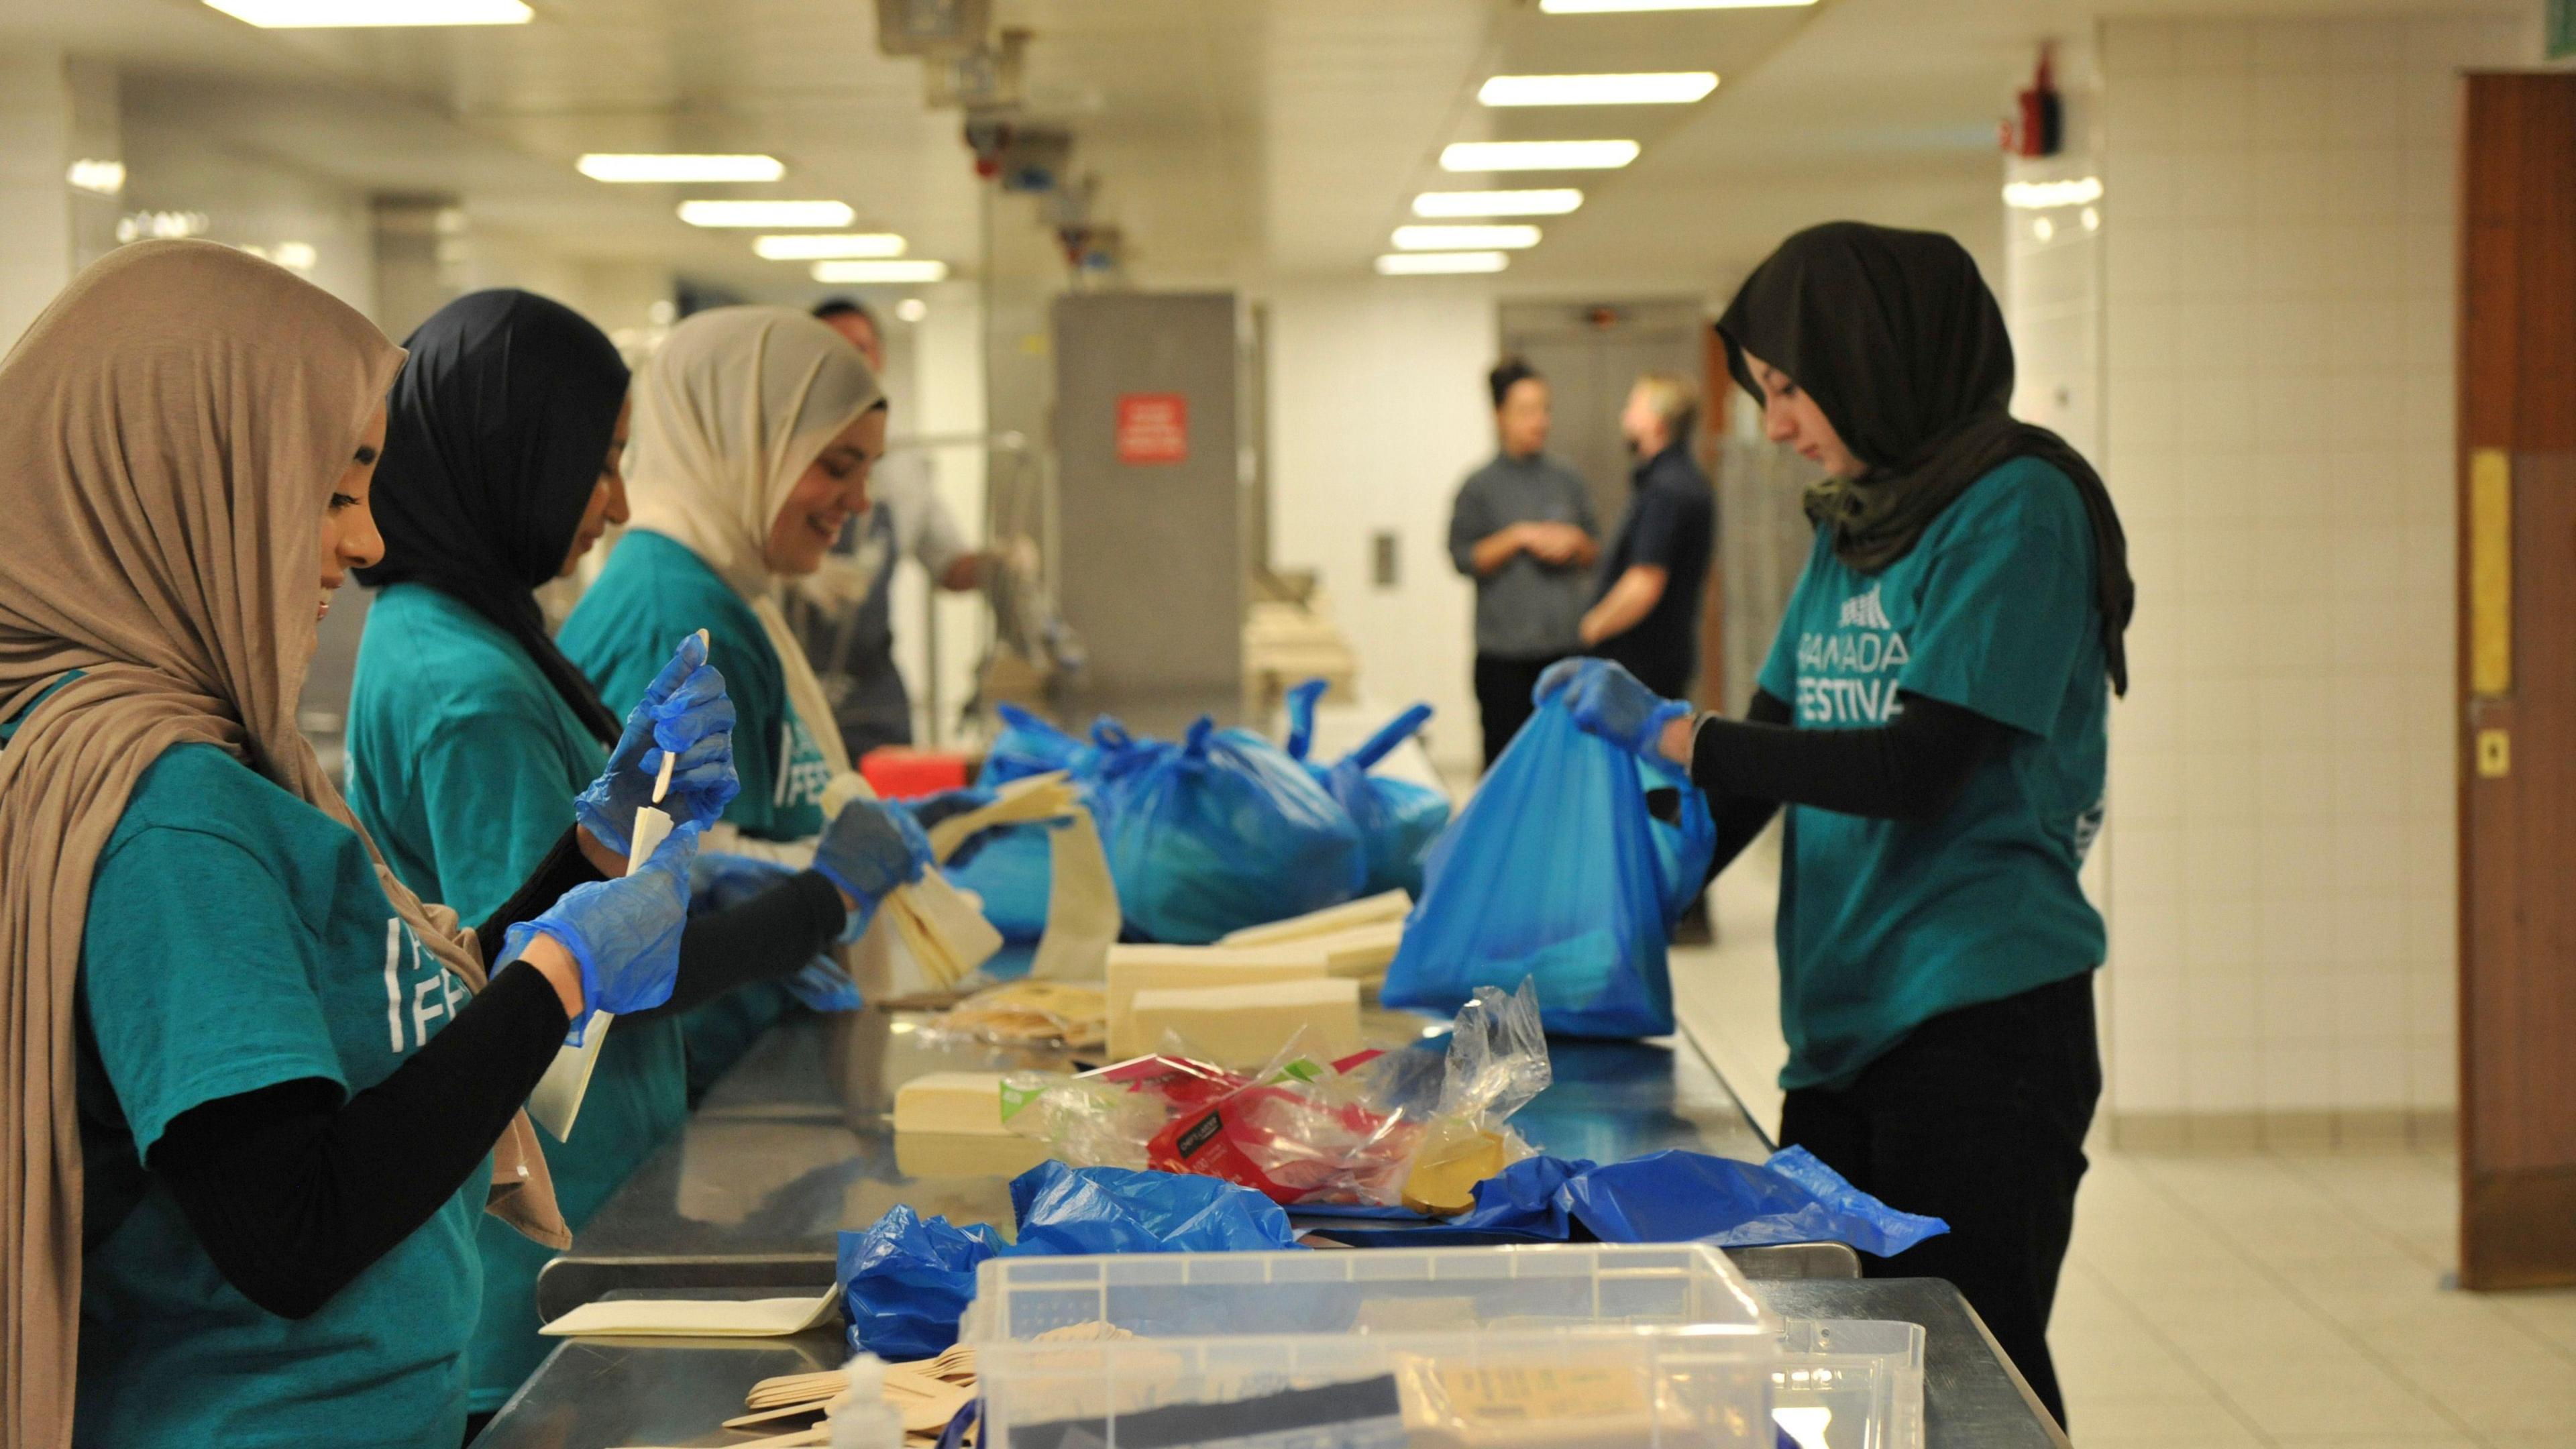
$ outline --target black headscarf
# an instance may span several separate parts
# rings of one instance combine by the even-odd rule
[[[628,386],[630,373],[610,340],[593,324],[562,304],[523,291],[500,289],[468,294],[440,309],[406,340],[408,355],[389,397],[387,443],[374,485],[373,511],[387,549],[382,563],[355,571],[367,586],[420,582],[471,606],[518,642],[585,727],[604,743],[615,743],[622,728],[587,677],[555,646],[532,591],[559,570],[594,491]]]
[[[1807,391],[1868,473],[1857,480],[1829,480],[1810,492],[1806,508],[1818,527],[1833,529],[1836,556],[1855,570],[1874,573],[1908,554],[1938,514],[1986,473],[2016,457],[2038,457],[2074,480],[2091,522],[2097,567],[2096,590],[2109,676],[2122,695],[2128,682],[2123,635],[2135,608],[2123,530],[2102,479],[2088,462],[2053,431],[2015,420],[2006,411],[2015,376],[2012,348],[1999,307],[1965,249],[1947,235],[1836,221],[1792,235],[1750,275],[1717,324],[1733,376],[1757,401],[1765,397],[1743,358],[1748,349]]]

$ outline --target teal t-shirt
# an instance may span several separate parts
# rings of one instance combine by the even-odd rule
[[[1951,1010],[2016,994],[2096,968],[2105,956],[2104,926],[2077,879],[2103,814],[2108,695],[2089,520],[2073,483],[2046,462],[2021,457],[1987,473],[1942,513],[1908,555],[1873,575],[1847,568],[1820,532],[1759,678],[1761,689],[1791,703],[1798,729],[1881,727],[1900,710],[1900,690],[1967,709],[2009,727],[2009,746],[1977,766],[1956,802],[1934,820],[1877,820],[1800,806],[1789,809],[1777,927],[1783,1027],[1791,1050],[1780,1085],[1842,1087],[1924,1021]]]
[[[347,729],[350,804],[398,876],[420,896],[454,907],[468,924],[480,923],[516,893],[573,820],[573,800],[604,768],[607,749],[588,732],[516,641],[467,605],[425,584],[395,584],[371,605],[356,662]],[[686,1116],[686,1061],[679,1022],[650,1017],[618,1023],[603,1047],[570,1142],[539,1132],[566,1222],[577,1232]],[[473,1411],[495,1411],[533,1371],[554,1344],[538,1334],[535,1278],[555,1252],[488,1216],[478,1227],[484,1266],[482,1308],[471,1356]]]
[[[119,1448],[330,1445],[455,1449],[467,1414],[466,1352],[481,1293],[475,1230],[490,1184],[487,1164],[429,1220],[306,1319],[284,1319],[248,1301],[220,1273],[164,1185],[135,1171],[176,1117],[207,1102],[298,1079],[323,1079],[352,1094],[378,1084],[451,1019],[469,994],[413,937],[389,904],[358,836],[213,746],[181,745],[161,754],[140,780],[96,867],[81,955],[80,1108],[85,1159],[94,1182],[132,1182],[138,1194],[108,1207],[94,1191],[86,1234],[74,1443]]]
[[[643,694],[689,631],[708,629],[710,661],[724,678],[738,714],[732,744],[741,791],[722,817],[750,838],[777,841],[809,840],[823,830],[821,799],[831,775],[823,755],[789,705],[782,665],[750,604],[683,544],[648,530],[632,530],[622,538],[557,637],[562,650],[593,679],[612,708],[621,710]],[[684,1015],[690,1094],[700,1095],[794,1005],[794,998],[777,982],[759,982],[733,990]]]

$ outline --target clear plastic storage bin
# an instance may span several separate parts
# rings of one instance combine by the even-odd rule
[[[1759,1306],[1721,1252],[1698,1245],[1553,1245],[1523,1247],[989,1260],[964,1332],[976,1346],[988,1449],[1167,1449],[1220,1444],[1239,1449],[1773,1449],[1770,1401],[1781,1325]],[[1138,1337],[1111,1341],[1037,1340],[1039,1335],[1100,1324]]]
[[[965,1315],[960,1336],[977,1344],[1026,1339],[1076,1324],[1103,1323],[1141,1337],[1479,1331],[1515,1328],[1702,1326],[1745,1337],[1775,1337],[1781,1324],[1761,1307],[1724,1253],[1702,1244],[1583,1245],[995,1258],[980,1265],[976,1298]]]
[[[1923,1409],[1926,1333],[1922,1326],[1904,1322],[1849,1320],[1793,1320],[1786,1324],[1779,1338],[1781,1358],[1772,1371],[1774,1418],[1802,1449],[1923,1449]]]

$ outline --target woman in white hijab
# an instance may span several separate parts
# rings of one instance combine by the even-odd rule
[[[453,1449],[465,1425],[465,1347],[480,1299],[473,1224],[484,1210],[557,1247],[569,1238],[520,1102],[591,1010],[642,1011],[669,997],[697,834],[733,790],[722,683],[691,652],[658,673],[631,722],[641,732],[600,783],[625,831],[669,748],[682,824],[640,872],[605,883],[584,863],[570,810],[549,862],[477,932],[418,899],[389,872],[296,729],[293,710],[333,588],[382,552],[367,504],[400,351],[346,305],[279,268],[209,242],[152,242],[121,249],[78,276],[0,364],[0,507],[12,534],[0,588],[0,1134],[0,1443],[28,1448],[320,1444]]]
[[[897,841],[879,817],[847,810],[827,825],[821,802],[827,785],[851,767],[822,688],[779,607],[782,583],[815,572],[846,522],[869,507],[869,473],[886,448],[887,401],[867,360],[828,325],[788,308],[730,307],[695,314],[676,327],[633,383],[632,455],[626,472],[632,523],[558,636],[559,647],[613,700],[648,677],[670,631],[709,630],[712,657],[736,705],[735,757],[744,788],[706,841],[708,849],[815,868],[853,894],[873,899],[893,880],[917,878],[928,857],[916,831]],[[692,1095],[702,1093],[789,1005],[787,987],[755,982],[689,1013],[684,1024]]]

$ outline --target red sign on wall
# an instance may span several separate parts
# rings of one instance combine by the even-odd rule
[[[1187,400],[1184,395],[1165,393],[1131,393],[1118,396],[1116,416],[1116,451],[1119,462],[1130,465],[1180,463],[1188,458]]]

